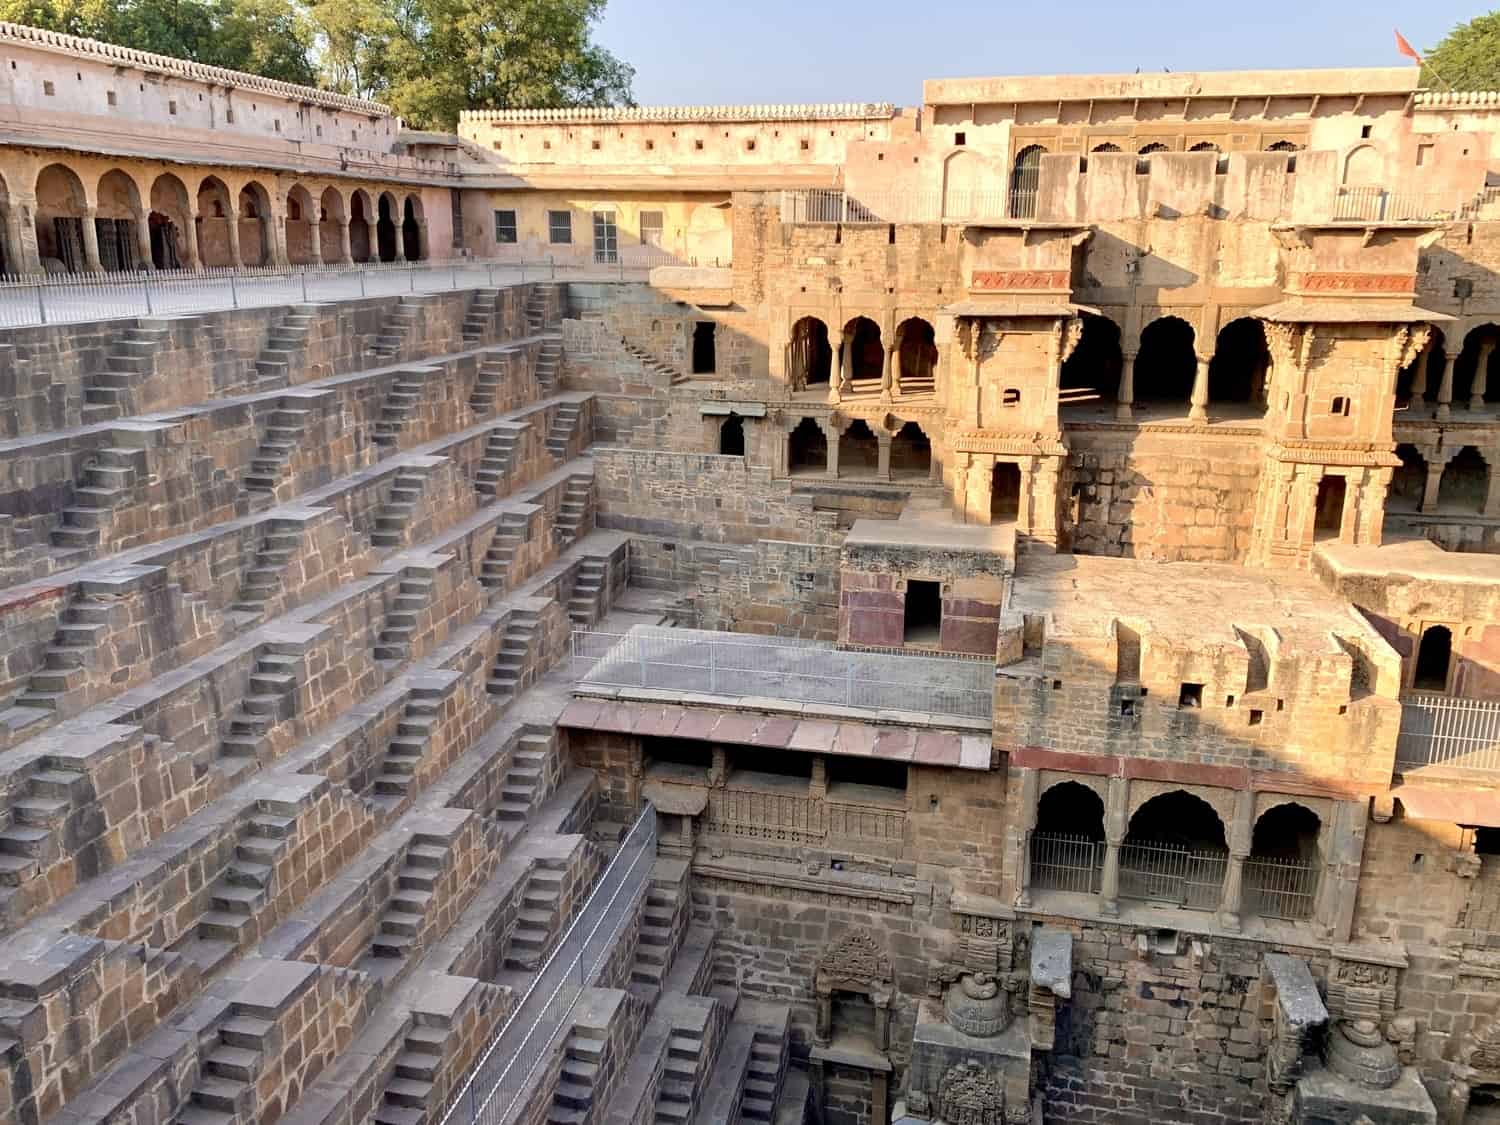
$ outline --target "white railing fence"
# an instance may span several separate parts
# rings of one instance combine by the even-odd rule
[[[1500,773],[1500,700],[1459,698],[1437,693],[1413,692],[1402,696],[1402,717],[1396,752],[1397,766],[1410,769],[1429,767],[1477,773]]]
[[[656,856],[656,813],[648,803],[550,956],[447,1106],[441,1125],[497,1125],[512,1119],[536,1071],[557,1047],[554,1039],[565,1028],[582,991],[592,986],[644,893]]]
[[[521,259],[517,257],[345,265],[221,268],[61,274],[0,274],[0,327],[22,327],[132,317],[162,316],[240,308],[475,288],[544,280],[644,280],[651,269],[677,260],[653,247],[625,247],[608,263]]]
[[[585,684],[672,690],[734,696],[759,696],[790,701],[873,710],[897,709],[988,720],[993,710],[993,665],[969,660],[845,651],[822,643],[697,630],[640,627],[625,635],[576,630],[573,635],[575,669]]]

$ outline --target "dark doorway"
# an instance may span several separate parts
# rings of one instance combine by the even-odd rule
[[[148,226],[150,238],[152,262],[156,270],[181,269],[178,251],[178,232],[175,223],[168,217],[158,212],[151,212],[148,219]]]
[[[1169,316],[1158,319],[1147,325],[1142,334],[1135,368],[1134,399],[1135,403],[1154,403],[1186,406],[1189,402],[1196,374],[1197,361],[1194,349],[1194,331],[1183,319]]]
[[[1346,494],[1346,479],[1342,476],[1324,476],[1320,482],[1316,493],[1314,533],[1315,540],[1336,539],[1341,533]]]
[[[390,197],[382,195],[378,201],[378,217],[376,227],[378,257],[381,262],[393,262],[396,256],[396,248],[397,226],[393,215]]]
[[[1420,691],[1447,692],[1448,681],[1451,659],[1452,633],[1446,626],[1434,625],[1424,630],[1419,646],[1412,686]]]
[[[829,383],[833,360],[833,355],[826,326],[816,318],[804,317],[794,325],[789,351],[789,372],[792,378],[794,387]]]
[[[745,455],[745,437],[742,418],[732,412],[721,424],[719,434],[719,451],[720,455],[741,456]]]
[[[408,261],[419,261],[423,258],[419,220],[414,202],[411,198],[407,198],[403,205],[403,217],[401,231],[403,254]]]
[[[789,439],[789,470],[792,474],[805,473],[826,473],[828,468],[828,448],[826,436],[816,422],[810,418],[804,418],[792,432]]]
[[[864,420],[855,420],[839,438],[839,475],[844,476],[875,476],[879,461],[879,443],[873,432]]]
[[[707,374],[716,372],[716,352],[715,347],[716,325],[712,322],[697,322],[694,326],[692,345],[692,365],[691,369],[693,374]]]
[[[1483,513],[1488,489],[1489,467],[1475,446],[1465,446],[1447,464],[1438,486],[1437,507],[1440,512]]]
[[[921,427],[914,422],[906,422],[892,440],[890,463],[892,477],[929,477],[931,470],[931,444]]]
[[[1209,400],[1214,403],[1264,404],[1265,396],[1264,384],[1269,355],[1261,323],[1253,318],[1245,317],[1231,321],[1219,334],[1209,371]]]
[[[1402,443],[1395,450],[1402,463],[1394,471],[1386,502],[1386,511],[1417,512],[1424,494],[1426,476],[1426,465],[1421,455],[1413,445]]]
[[[991,518],[992,522],[1001,522],[1015,520],[1019,514],[1021,487],[1021,477],[1020,468],[1016,463],[1003,462],[995,465],[992,477]]]
[[[909,580],[907,584],[904,611],[904,642],[908,644],[936,646],[940,641],[941,631],[941,584],[934,581]]]

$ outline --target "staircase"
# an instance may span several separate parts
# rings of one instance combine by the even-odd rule
[[[372,545],[382,549],[392,549],[405,546],[406,532],[416,511],[427,482],[428,469],[419,467],[402,467],[397,473],[386,501],[376,517],[376,526],[371,536]]]
[[[84,594],[69,605],[51,645],[44,652],[43,668],[31,676],[27,689],[15,702],[17,706],[41,708],[64,714],[73,712],[66,704],[66,696],[87,684],[95,652],[109,626],[112,603]]]
[[[268,733],[280,720],[289,716],[292,711],[299,655],[269,651],[258,656],[250,678],[246,696],[229,716],[227,733],[221,740],[221,756],[249,760],[258,759]]]
[[[544,339],[539,351],[535,369],[536,380],[545,394],[555,393],[560,379],[563,353],[561,338],[549,335]]]
[[[378,445],[393,446],[399,444],[400,435],[421,399],[425,384],[424,372],[403,371],[397,373],[396,378],[382,406],[382,416],[374,425],[373,441]]]
[[[679,906],[673,888],[654,878],[647,889],[635,959],[631,973],[631,983],[659,990],[669,969],[673,954],[674,924]]]
[[[523,896],[522,906],[507,943],[504,964],[508,970],[532,972],[539,968],[559,924],[563,872],[559,866],[550,866],[558,861],[542,859],[533,869]]]
[[[248,614],[258,618],[264,613],[269,602],[281,591],[284,571],[295,555],[301,543],[302,524],[272,519],[252,564],[247,570],[236,600],[230,607],[232,612]]]
[[[577,428],[582,410],[582,405],[573,401],[559,404],[545,443],[549,453],[560,462],[569,460],[571,456],[569,449],[570,439]]]
[[[292,361],[305,351],[308,334],[316,318],[316,307],[307,305],[295,305],[288,310],[269,334],[265,345],[255,362],[258,383],[266,387],[284,387],[290,383]]]
[[[439,692],[418,687],[413,689],[406,703],[395,734],[389,743],[373,784],[374,799],[379,803],[392,807],[398,805],[409,795],[417,772],[428,748],[437,719]]]
[[[698,1076],[703,1065],[703,1042],[701,1029],[686,1027],[673,1027],[668,1040],[668,1049],[656,1098],[654,1119],[655,1125],[687,1125],[691,1120]]]
[[[450,1033],[447,1029],[416,1022],[404,1035],[402,1051],[397,1054],[391,1076],[384,1089],[380,1105],[376,1109],[372,1119],[379,1125],[421,1125],[438,1070],[442,1063]]]
[[[538,620],[535,612],[517,609],[511,614],[487,686],[488,693],[497,696],[500,704],[509,703],[521,689],[525,678],[526,667]]]
[[[516,742],[502,787],[501,798],[495,814],[500,821],[519,830],[527,821],[544,785],[548,759],[552,752],[553,739],[550,732],[536,732],[528,731],[520,736]]]
[[[591,627],[599,620],[605,583],[608,577],[608,560],[596,557],[585,557],[577,568],[573,589],[568,604],[568,613],[573,622],[584,627]]]
[[[375,646],[374,655],[377,661],[388,666],[404,663],[409,658],[411,642],[417,632],[418,616],[431,601],[434,585],[434,580],[409,569],[402,574],[398,591]]]
[[[783,1047],[782,1038],[769,1029],[757,1026],[753,1034],[750,1057],[746,1071],[739,1117],[740,1125],[760,1125],[771,1122],[774,1116],[784,1068]]]
[[[574,476],[569,479],[559,509],[555,530],[556,540],[559,550],[566,550],[580,537],[587,517],[592,482],[592,478],[587,476]]]
[[[270,888],[276,863],[289,846],[296,825],[293,818],[262,812],[252,817],[236,843],[234,858],[209,891],[209,909],[197,919],[192,931],[177,947],[209,971],[224,959],[256,940],[259,935],[252,926],[255,916],[270,900]]]
[[[497,429],[491,431],[479,469],[475,472],[475,487],[482,495],[499,496],[510,474],[519,437],[519,431],[511,428]]]
[[[535,284],[529,293],[525,310],[525,314],[530,335],[541,335],[547,327],[547,317],[546,312],[550,287],[540,284]]]
[[[8,804],[9,823],[0,830],[0,886],[5,896],[35,877],[64,853],[60,831],[76,806],[91,799],[92,789],[87,773],[45,764],[26,779],[22,793]]]
[[[376,339],[370,350],[377,359],[390,361],[395,359],[412,327],[419,317],[420,301],[409,297],[401,297],[396,309],[388,314]]]
[[[131,410],[130,390],[141,378],[154,370],[154,356],[168,335],[168,329],[150,322],[139,322],[125,330],[121,337],[104,356],[104,369],[89,376],[85,381],[82,421],[86,426],[118,418]]]
[[[403,865],[397,875],[397,887],[379,921],[378,931],[372,941],[369,958],[361,968],[388,976],[397,966],[371,965],[371,961],[391,961],[405,958],[417,945],[425,915],[435,886],[448,855],[446,843],[439,838],[418,833],[414,835],[404,857]]]
[[[517,513],[507,512],[502,515],[489,545],[485,558],[481,564],[480,583],[487,589],[503,589],[508,585],[515,552],[524,541],[529,524],[528,517]]]
[[[493,328],[493,324],[498,305],[499,289],[481,289],[475,291],[462,327],[462,337],[465,344],[472,346],[480,345]]]
[[[483,357],[479,362],[475,384],[469,400],[470,411],[477,417],[485,417],[495,412],[495,399],[498,388],[502,385],[508,370],[509,360],[501,355],[490,354]]]
[[[546,1120],[549,1125],[582,1125],[590,1119],[595,1096],[595,1083],[608,1040],[594,1037],[594,1032],[575,1027],[570,1033],[558,1082]]]
[[[256,1100],[254,1086],[268,1049],[267,1039],[274,1033],[275,1026],[271,1021],[243,1014],[234,1014],[219,1027],[217,1038],[200,1057],[200,1067],[197,1080],[189,1096],[189,1102],[178,1111],[173,1120],[181,1125],[228,1125],[253,1118]]]
[[[146,477],[146,453],[144,449],[106,448],[97,452],[94,459],[84,471],[80,485],[74,489],[72,504],[61,511],[61,526],[51,529],[50,540],[55,547],[67,549],[85,549],[99,546],[103,539],[103,532],[113,521],[113,512],[136,481]]]
[[[666,377],[669,384],[673,385],[688,382],[691,377],[679,369],[658,359],[649,352],[633,343],[622,335],[620,340],[623,350],[639,363],[646,370]]]
[[[247,491],[268,494],[274,498],[275,490],[302,438],[311,411],[279,405],[270,415],[265,438],[252,459],[250,472],[245,477],[244,486]]]

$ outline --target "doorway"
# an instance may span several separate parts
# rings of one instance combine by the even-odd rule
[[[715,348],[716,326],[715,322],[697,322],[694,326],[692,345],[691,370],[693,374],[713,374],[716,370],[716,352]]]
[[[909,580],[907,584],[904,611],[904,643],[909,645],[936,646],[941,642],[941,583],[934,581]]]

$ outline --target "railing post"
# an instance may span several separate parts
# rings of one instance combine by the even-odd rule
[[[641,682],[640,686],[643,688],[649,687],[646,676],[647,670],[647,664],[645,656],[645,646],[638,637],[636,643],[638,651],[638,660]]]
[[[232,307],[236,309],[239,307],[237,289],[236,273],[231,267],[230,277],[231,287]]]
[[[305,267],[301,272],[301,291],[303,304],[308,301],[307,285],[307,273]]]
[[[44,324],[48,323],[44,299],[44,285],[40,280],[37,284],[37,293],[40,322]]]
[[[357,272],[359,277],[361,298],[366,296],[366,287],[365,270],[360,268]]]
[[[709,655],[709,660],[710,694],[717,694],[716,659],[716,645],[710,641],[708,645]]]
[[[494,268],[493,264],[488,264],[487,269],[488,283],[489,287],[494,287]]]
[[[549,254],[548,258],[551,269],[551,278],[555,280],[556,274],[556,263],[554,255]]]
[[[415,293],[415,267],[408,267],[409,281],[409,291]]]

